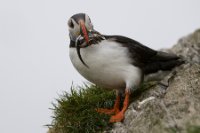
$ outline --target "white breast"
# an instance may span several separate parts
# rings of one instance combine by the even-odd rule
[[[108,88],[117,89],[125,88],[126,87],[132,89],[136,88],[141,82],[142,78],[142,73],[140,69],[131,64],[131,60],[128,55],[128,49],[115,42],[106,40],[102,40],[100,44],[92,45],[86,48],[81,48],[80,52],[82,57],[84,61],[89,67],[84,66],[78,57],[77,53],[76,48],[70,48],[70,58],[74,66],[80,74],[88,80],[100,86]]]

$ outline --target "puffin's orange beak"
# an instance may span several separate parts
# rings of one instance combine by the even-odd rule
[[[88,45],[89,43],[89,39],[87,29],[86,29],[84,21],[80,20],[82,21],[79,21],[80,26],[81,30],[80,28],[81,34],[83,34],[85,40]]]

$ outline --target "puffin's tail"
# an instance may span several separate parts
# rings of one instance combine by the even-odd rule
[[[184,63],[185,61],[181,58],[176,55],[163,52],[159,51],[158,53],[149,60],[144,68],[144,74],[148,74],[156,72],[160,70],[170,70],[176,66],[178,66]]]

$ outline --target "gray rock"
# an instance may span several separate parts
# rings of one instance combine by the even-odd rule
[[[184,57],[184,58],[190,62],[195,62],[200,63],[200,55],[199,57],[200,51],[200,29],[198,30],[197,30],[193,33],[187,36],[180,39],[176,45],[175,45],[170,49],[168,50],[171,52]]]
[[[162,84],[158,84],[155,86],[150,88],[146,91],[140,95],[137,101],[133,101],[126,112],[124,121],[122,122],[115,123],[112,130],[106,132],[119,133],[180,133],[184,133],[191,132],[200,133],[200,30],[198,30],[193,33],[179,40],[177,44],[170,49],[164,51],[172,52],[179,55],[186,59],[186,63],[176,68],[170,72],[159,72],[153,75],[147,76],[146,80],[155,80],[155,77],[160,77],[156,80],[160,80]],[[139,101],[143,101],[151,96],[151,98],[144,103]],[[140,104],[140,108],[136,107]]]

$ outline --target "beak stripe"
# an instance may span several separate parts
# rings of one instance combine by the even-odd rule
[[[78,22],[80,23],[81,29],[82,32],[86,42],[89,43],[89,39],[87,31],[85,25],[83,21]]]

